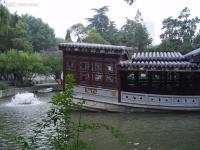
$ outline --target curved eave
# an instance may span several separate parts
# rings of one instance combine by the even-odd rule
[[[120,71],[153,71],[151,72],[155,71],[168,72],[168,71],[173,72],[200,72],[200,69],[190,68],[175,68],[177,67],[169,68],[164,68],[158,67],[160,68],[153,67],[149,68],[148,66],[148,68],[142,67],[133,67],[135,68],[131,67],[123,67],[119,66],[118,69]]]
[[[166,71],[183,72],[200,72],[200,66],[196,64],[184,61],[177,61],[172,62],[160,61],[152,61],[148,62],[142,61],[138,62],[124,61],[125,62],[120,62],[118,65],[118,69],[121,70],[128,70],[147,71]]]
[[[86,43],[62,43],[60,44],[59,45],[59,50],[68,51],[84,51],[86,50],[90,52],[100,52],[105,51],[105,53],[114,53],[116,54],[127,53],[127,51],[134,50],[133,48],[129,47],[122,46],[108,45],[102,44]]]

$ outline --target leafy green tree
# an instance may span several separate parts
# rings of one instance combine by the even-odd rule
[[[7,33],[8,31],[9,26],[10,18],[11,17],[8,9],[2,4],[1,5],[1,0],[0,2],[0,35],[3,35]]]
[[[23,51],[18,51],[16,50],[12,49],[3,53],[0,53],[0,75],[2,80],[5,80],[13,82],[15,84],[22,85],[31,84],[31,82],[36,75],[43,75],[47,73],[46,71],[47,71],[44,65],[43,60],[40,54],[36,53],[27,52]]]
[[[16,49],[29,51],[33,50],[32,43],[28,33],[28,29],[27,25],[23,22],[21,21],[23,20],[18,20],[15,26],[10,28],[10,32],[11,32],[9,36],[12,36],[10,48],[12,48]]]
[[[194,45],[195,50],[196,48],[200,48],[200,30],[199,32],[194,39],[193,43]]]
[[[99,33],[103,36],[103,35],[108,29],[109,23],[109,19],[107,15],[106,16],[106,12],[108,12],[108,6],[104,6],[98,9],[91,9],[97,13],[91,18],[87,18],[87,19],[89,22],[90,23],[89,26],[93,28]]]
[[[162,30],[164,30],[164,31],[160,36],[160,37],[162,40],[161,47],[165,49],[162,50],[169,50],[170,47],[172,51],[178,51],[176,50],[186,52],[191,50],[195,47],[194,44],[193,45],[196,34],[197,25],[200,21],[200,20],[198,17],[190,18],[191,14],[190,15],[190,11],[186,6],[180,13],[178,17],[178,18],[173,19],[172,17],[169,17],[163,20],[163,25]]]
[[[111,21],[109,24],[106,34],[105,32],[103,37],[105,38],[106,42],[107,40],[110,44],[117,45],[120,43],[119,38],[119,33],[118,29],[117,29],[114,21]]]
[[[42,56],[45,68],[46,68],[48,75],[53,75],[53,76],[56,82],[57,81],[59,83],[61,83],[61,74],[63,69],[62,68],[62,54],[58,52],[54,53],[49,53],[45,52],[41,54],[43,55]]]
[[[100,34],[99,32],[98,34],[98,32],[94,30],[90,30],[90,32],[89,30],[85,39],[83,39],[83,42],[88,43],[92,43],[105,44],[109,44],[109,42],[104,39]]]
[[[143,20],[142,15],[139,9],[138,9],[136,13],[136,14],[135,18],[134,18],[137,23],[143,23]]]
[[[72,34],[77,37],[77,41],[79,42],[83,42],[81,41],[85,38],[86,34],[87,31],[85,30],[87,30],[85,26],[84,28],[84,25],[80,23],[79,23],[72,25],[70,28]]]
[[[10,17],[8,24],[6,25],[7,27],[6,31],[4,28],[4,32],[1,32],[0,37],[0,48],[3,52],[4,51],[7,49],[11,48],[23,50],[32,50],[32,44],[30,40],[30,38],[28,34],[28,29],[26,24],[20,20],[19,16],[15,13],[13,14],[9,14],[8,10],[7,12]]]
[[[62,38],[60,38],[56,37],[56,46],[61,43],[64,43],[66,41]]]
[[[105,14],[109,11],[108,6],[104,6],[98,9],[91,9],[97,13],[91,18],[87,18],[90,24],[89,23],[89,27],[94,29],[95,30],[107,41],[111,44],[116,45],[120,44],[119,43],[119,33],[118,29],[117,29],[114,21],[110,21],[107,15]]]
[[[5,50],[8,46],[8,44],[9,44],[7,40],[8,32],[10,26],[10,22],[11,16],[8,10],[4,5],[0,3],[0,51],[1,51]]]
[[[127,19],[126,24],[122,26],[120,33],[120,41],[122,45],[130,46],[133,47],[137,47],[139,51],[142,51],[146,49],[148,45],[150,45],[152,41],[152,40],[149,36],[148,32],[145,26],[144,25],[133,20]]]
[[[21,18],[23,22],[27,24],[30,38],[31,38],[32,43],[33,47],[34,50],[38,51],[46,49],[52,47],[54,47],[56,44],[55,36],[54,31],[49,25],[43,22],[40,18],[36,18],[32,16],[28,15],[22,15]]]
[[[69,29],[66,31],[65,42],[72,42],[71,35],[71,30]]]

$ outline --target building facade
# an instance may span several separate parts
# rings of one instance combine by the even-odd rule
[[[196,50],[184,55],[178,52],[137,52],[137,50],[129,47],[97,44],[79,43],[64,43],[59,45],[59,49],[63,51],[63,72],[65,77],[68,74],[73,74],[76,80],[78,86],[74,90],[76,95],[84,99],[86,99],[108,103],[118,104],[126,106],[141,108],[177,110],[200,110],[200,50]]]

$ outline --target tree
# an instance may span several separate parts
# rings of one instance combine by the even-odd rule
[[[97,13],[91,18],[86,19],[90,22],[89,27],[94,29],[95,30],[107,41],[111,44],[116,45],[120,44],[119,43],[119,33],[118,29],[117,29],[114,21],[110,21],[107,15],[105,14],[109,11],[108,6],[104,6],[98,9],[91,9]]]
[[[37,51],[56,46],[56,42],[54,32],[52,28],[51,28],[40,19],[28,15],[18,16],[17,13],[11,14],[8,10],[4,5],[0,4],[0,51],[4,51],[11,48],[23,50],[31,50],[33,49]]]
[[[32,44],[30,40],[30,38],[28,34],[28,29],[26,24],[20,20],[19,16],[15,13],[14,14],[10,14],[6,7],[2,6],[0,6],[1,10],[1,23],[4,23],[4,25],[5,26],[1,27],[0,36],[0,49],[3,51],[10,48],[24,50],[32,50]],[[7,21],[4,17],[6,13],[8,18],[9,16],[9,20],[7,17]]]
[[[69,29],[66,31],[65,42],[72,42],[71,37],[71,30]]]
[[[100,34],[99,32],[98,34],[98,32],[94,30],[90,30],[89,32],[88,30],[88,33],[85,39],[83,39],[83,42],[88,43],[92,43],[105,44],[109,44],[109,42],[104,39]]]
[[[87,18],[87,19],[89,22],[90,24],[88,25],[97,31],[97,32],[101,34],[102,37],[106,31],[107,32],[109,24],[109,19],[107,15],[106,16],[106,12],[108,12],[108,6],[104,6],[98,9],[91,9],[97,13],[91,18]]]
[[[137,0],[124,0],[130,5],[131,5]]]
[[[8,46],[9,43],[7,41],[8,31],[9,29],[11,16],[7,8],[0,3],[0,51],[1,51],[5,50]]]
[[[2,4],[1,5],[1,0],[0,3],[0,35],[3,35],[7,33],[8,31],[10,19],[10,14],[8,9]]]
[[[36,18],[32,16],[25,14],[27,15],[22,15],[21,19],[22,19],[23,22],[27,24],[30,38],[31,38],[32,43],[33,47],[34,50],[37,51],[43,50],[48,48],[53,47],[56,45],[55,38],[54,30],[53,29],[49,27],[49,25],[43,22],[40,18]]]
[[[137,23],[143,23],[143,20],[142,15],[139,9],[138,9],[136,13],[136,14],[135,18],[134,18]]]
[[[117,29],[114,21],[111,21],[109,24],[108,28],[106,33],[104,33],[104,39],[110,43],[110,44],[117,45],[120,43],[119,38],[119,33],[118,29]]]
[[[199,32],[194,39],[193,43],[194,45],[194,47],[195,49],[200,48],[200,30]]]
[[[80,23],[79,23],[72,25],[70,28],[71,33],[75,36],[77,37],[77,41],[80,42],[82,42],[83,38],[85,38],[86,34],[86,30],[87,30],[85,26],[84,28],[84,25]]]
[[[190,18],[190,11],[186,6],[180,13],[178,17],[178,18],[173,19],[172,17],[169,17],[163,20],[163,25],[162,30],[164,30],[164,33],[161,34],[160,37],[162,40],[161,46],[165,49],[163,50],[169,50],[169,48],[172,48],[172,50],[176,50],[186,52],[192,50],[194,47],[194,41],[196,34],[197,25],[200,21],[200,20],[198,17]],[[168,45],[171,47],[164,47]],[[167,45],[164,43],[168,43]]]
[[[56,82],[58,82],[60,85],[61,81],[61,74],[63,69],[62,68],[62,57],[61,53],[57,52],[58,53],[49,53],[46,52],[42,53],[42,56],[45,68],[47,69],[48,75],[53,75],[54,78]]]
[[[16,86],[16,84],[21,85],[30,85],[32,81],[35,76],[40,74],[42,75],[46,74],[47,69],[44,67],[43,60],[40,54],[36,53],[29,52],[19,51],[12,49],[3,53],[0,53],[0,75],[2,80],[5,80],[13,82]]]
[[[151,45],[152,40],[149,36],[148,32],[145,26],[140,23],[137,22],[133,20],[127,19],[126,24],[122,26],[120,33],[120,40],[121,44],[126,46],[137,47],[139,51],[143,51],[150,43]]]
[[[66,41],[62,38],[60,38],[56,37],[56,45],[61,44],[59,43],[64,43]]]
[[[33,50],[32,43],[30,39],[30,36],[28,34],[28,29],[27,25],[23,22],[21,21],[23,20],[18,20],[16,24],[13,28],[10,28],[11,31],[10,35],[12,39],[11,40],[12,45],[10,45],[10,48],[12,48],[20,50],[31,51]]]

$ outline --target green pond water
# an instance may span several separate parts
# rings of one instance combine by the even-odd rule
[[[200,113],[147,113],[149,112],[141,113],[114,113],[100,112],[96,113],[92,112],[82,112],[82,121],[92,122],[105,123],[113,126],[119,129],[126,135],[128,140],[124,143],[120,143],[115,139],[106,131],[102,130],[98,133],[85,133],[82,137],[89,141],[95,141],[96,146],[101,150],[200,150]],[[36,123],[38,121],[42,119],[51,106],[48,102],[49,102],[54,93],[49,93],[47,94],[36,94],[36,95],[40,102],[34,105],[10,105],[11,99],[12,98],[0,99],[0,150],[14,150],[18,148],[14,141],[5,138],[4,133],[11,133],[19,135],[27,135],[31,134],[31,130]],[[76,120],[80,114],[76,113],[73,116]],[[42,145],[40,149],[46,149]],[[39,137],[42,139],[45,137]]]

